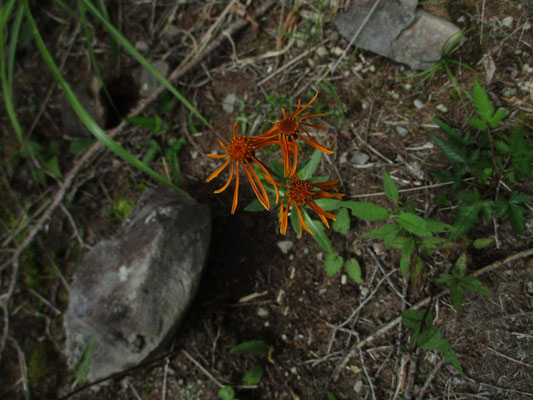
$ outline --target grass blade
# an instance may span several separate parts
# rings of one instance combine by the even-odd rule
[[[167,88],[175,97],[201,120],[206,126],[211,127],[209,123],[190,102],[173,87],[171,83],[166,80],[151,64],[111,23],[105,19],[105,18],[89,0],[80,0],[92,15],[99,20],[112,37],[116,41],[133,57],[147,70],[156,78],[158,82]]]
[[[73,109],[83,123],[93,135],[112,151],[127,162],[136,167],[163,184],[169,186],[190,198],[187,193],[173,185],[167,180],[154,171],[139,160],[117,143],[108,135],[103,131],[87,112],[81,104],[66,81],[65,80],[47,49],[34,20],[27,0],[23,0],[25,15],[38,49],[51,72],[58,82]]]

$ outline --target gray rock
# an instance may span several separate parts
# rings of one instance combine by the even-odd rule
[[[395,128],[397,134],[403,137],[404,137],[409,133],[408,129],[402,126],[397,125]]]
[[[147,97],[155,91],[159,85],[159,83],[153,74],[148,71],[143,67],[139,67],[134,73],[134,77],[140,89],[138,94],[142,97]],[[168,74],[169,70],[169,65],[165,61],[159,60],[157,61],[153,61],[152,65],[162,76],[166,78]]]
[[[416,10],[418,0],[382,0],[374,10],[357,37],[355,44],[366,50],[372,51],[378,54],[408,65],[414,69],[427,69],[430,65],[425,61],[436,60],[440,58],[443,45],[453,35],[457,34],[461,30],[453,24],[441,18],[433,16],[421,10]],[[354,0],[347,12],[339,14],[335,20],[335,27],[349,42],[361,26],[374,5],[376,0]]]
[[[409,28],[405,30],[396,38],[392,44],[392,59],[398,62],[404,63],[408,65],[413,69],[426,69],[432,65],[426,61],[438,60],[441,56],[443,46],[450,37],[459,33],[460,29],[450,22],[430,14],[419,9],[416,14],[416,21]]]
[[[416,2],[410,1],[388,0],[386,1],[381,1],[368,20],[355,41],[355,44],[366,50],[369,50],[386,57],[392,56],[392,42],[415,18],[415,14]],[[357,0],[352,2],[350,8],[347,12],[339,14],[334,21],[336,27],[340,34],[350,41],[361,25],[374,5],[375,0]]]
[[[197,289],[209,246],[211,223],[207,207],[190,200],[168,188],[159,188],[145,192],[136,208],[115,237],[98,243],[86,257],[75,273],[71,285],[69,306],[64,318],[66,333],[66,351],[70,367],[75,366],[90,339],[94,336],[96,340],[89,373],[87,378],[91,381],[122,371],[143,361],[174,334]]]
[[[351,162],[356,165],[363,165],[367,163],[370,158],[366,153],[355,151],[357,152],[354,152],[351,158]]]

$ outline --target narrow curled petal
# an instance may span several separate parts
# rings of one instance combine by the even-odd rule
[[[206,182],[209,182],[221,173],[222,170],[224,170],[230,161],[229,157],[222,165],[209,176],[206,180]]]
[[[238,199],[239,179],[239,174],[240,176],[239,169],[239,164],[238,162],[233,165],[235,165],[236,173],[236,180],[234,193],[232,206],[231,213],[232,214],[234,214],[238,203]],[[233,173],[233,168],[232,171]]]
[[[243,168],[246,174],[254,192],[256,196],[261,203],[265,208],[265,209],[270,210],[270,201],[262,184],[257,175],[248,161],[245,161]],[[258,187],[260,188],[261,192],[259,192]]]
[[[232,165],[229,177],[225,184],[222,188],[219,189],[214,191],[215,194],[221,193],[222,192],[227,189],[227,188],[231,182],[232,179],[234,174],[235,164],[232,164]]]

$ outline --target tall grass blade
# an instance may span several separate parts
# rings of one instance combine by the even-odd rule
[[[66,81],[65,80],[47,49],[34,20],[27,0],[23,0],[25,15],[38,49],[51,72],[59,83],[69,102],[80,119],[90,132],[107,147],[127,162],[136,167],[163,184],[171,187],[188,197],[190,197],[187,193],[173,185],[163,177],[158,174],[135,157],[117,143],[99,127],[81,104]]]
[[[147,70],[156,78],[158,82],[167,88],[175,97],[201,120],[206,126],[211,127],[209,123],[187,99],[173,87],[171,83],[166,80],[151,64],[112,24],[107,21],[104,17],[90,1],[91,0],[79,0],[85,5],[87,9],[93,16],[99,20],[113,38],[133,57]]]

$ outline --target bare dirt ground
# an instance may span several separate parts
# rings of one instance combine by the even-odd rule
[[[112,235],[121,221],[117,205],[122,199],[132,205],[153,181],[109,152],[100,150],[85,162],[66,151],[72,138],[61,119],[64,100],[29,39],[17,54],[14,91],[19,114],[25,129],[33,128],[31,139],[45,147],[57,140],[64,150],[58,155],[62,177],[48,177],[42,186],[34,181],[4,112],[0,114],[2,130],[1,240],[2,340],[0,391],[2,399],[123,399],[216,399],[222,385],[234,387],[237,399],[533,399],[533,293],[528,290],[527,253],[533,246],[533,226],[529,210],[523,235],[516,237],[507,223],[482,222],[468,234],[471,239],[493,237],[493,244],[479,251],[465,244],[435,252],[416,282],[404,279],[399,270],[400,252],[360,235],[377,226],[354,218],[348,235],[328,232],[337,253],[359,259],[364,279],[360,286],[340,274],[329,278],[324,269],[325,252],[306,233],[301,239],[292,231],[281,237],[276,211],[253,213],[243,210],[254,198],[250,189],[241,187],[238,211],[231,216],[232,189],[215,196],[211,191],[223,185],[225,174],[210,184],[203,183],[218,164],[203,156],[217,148],[217,137],[229,140],[235,119],[247,122],[247,135],[259,135],[284,109],[295,109],[298,97],[306,104],[318,88],[320,95],[309,112],[327,114],[316,122],[329,128],[317,138],[336,153],[323,158],[317,174],[341,180],[340,187],[346,198],[390,206],[383,192],[383,170],[388,171],[399,187],[401,203],[411,202],[421,214],[453,224],[454,208],[440,205],[437,198],[448,191],[429,173],[449,165],[428,135],[438,132],[434,116],[462,129],[475,110],[470,101],[457,96],[444,69],[422,84],[406,78],[413,70],[366,51],[350,49],[335,71],[320,79],[349,44],[336,31],[332,21],[350,2],[338,1],[237,2],[227,15],[221,15],[228,2],[148,2],[127,0],[109,5],[110,18],[133,44],[145,43],[144,54],[152,61],[164,59],[173,71],[186,58],[200,54],[202,43],[214,46],[174,83],[215,128],[206,129],[178,105],[170,112],[161,112],[161,101],[148,102],[142,116],[158,115],[171,128],[165,136],[140,128],[120,128],[115,138],[138,158],[144,155],[152,138],[164,149],[172,138],[187,137],[187,144],[180,150],[181,186],[197,200],[210,205],[213,221],[212,247],[203,281],[193,306],[172,343],[161,349],[154,362],[79,391],[64,359],[62,314],[68,305],[68,282],[84,254],[98,241]],[[482,82],[494,104],[511,110],[504,126],[533,128],[533,12],[521,1],[424,1],[419,7],[469,29],[465,41],[452,56],[473,68],[452,70],[460,86],[471,91],[474,76]],[[85,82],[92,74],[83,37],[75,20],[50,2],[38,2],[33,11],[47,43],[70,82]],[[439,352],[411,351],[408,330],[396,321],[403,309],[429,298],[436,324],[456,351],[465,373],[460,375]],[[436,297],[440,290],[432,281],[441,273],[447,271],[466,248],[470,273],[511,257],[478,277],[493,293],[489,296],[467,293],[463,310],[456,311],[447,295]],[[134,61],[121,52],[119,66],[105,69],[106,79],[116,84],[119,102],[130,98]],[[270,357],[230,354],[231,347],[247,340],[262,340],[272,347]],[[104,31],[94,23],[95,51],[101,65],[110,65],[112,47]],[[257,387],[243,387],[243,375],[257,364],[263,365],[264,374]],[[47,220],[38,222],[70,175],[66,194]],[[34,227],[41,228],[15,262],[7,263]],[[232,92],[240,98],[231,114],[222,110],[223,99]],[[169,175],[169,167],[160,155],[149,164],[160,173]],[[370,156],[364,167],[351,162],[356,151]],[[276,243],[287,239],[294,244],[285,255]],[[224,32],[240,24],[244,27],[228,37]],[[523,192],[533,193],[531,182],[524,183]],[[253,294],[257,295],[245,303],[238,300]],[[27,228],[15,230],[21,219]],[[484,66],[495,67],[492,77]],[[280,158],[277,152],[264,157]]]

